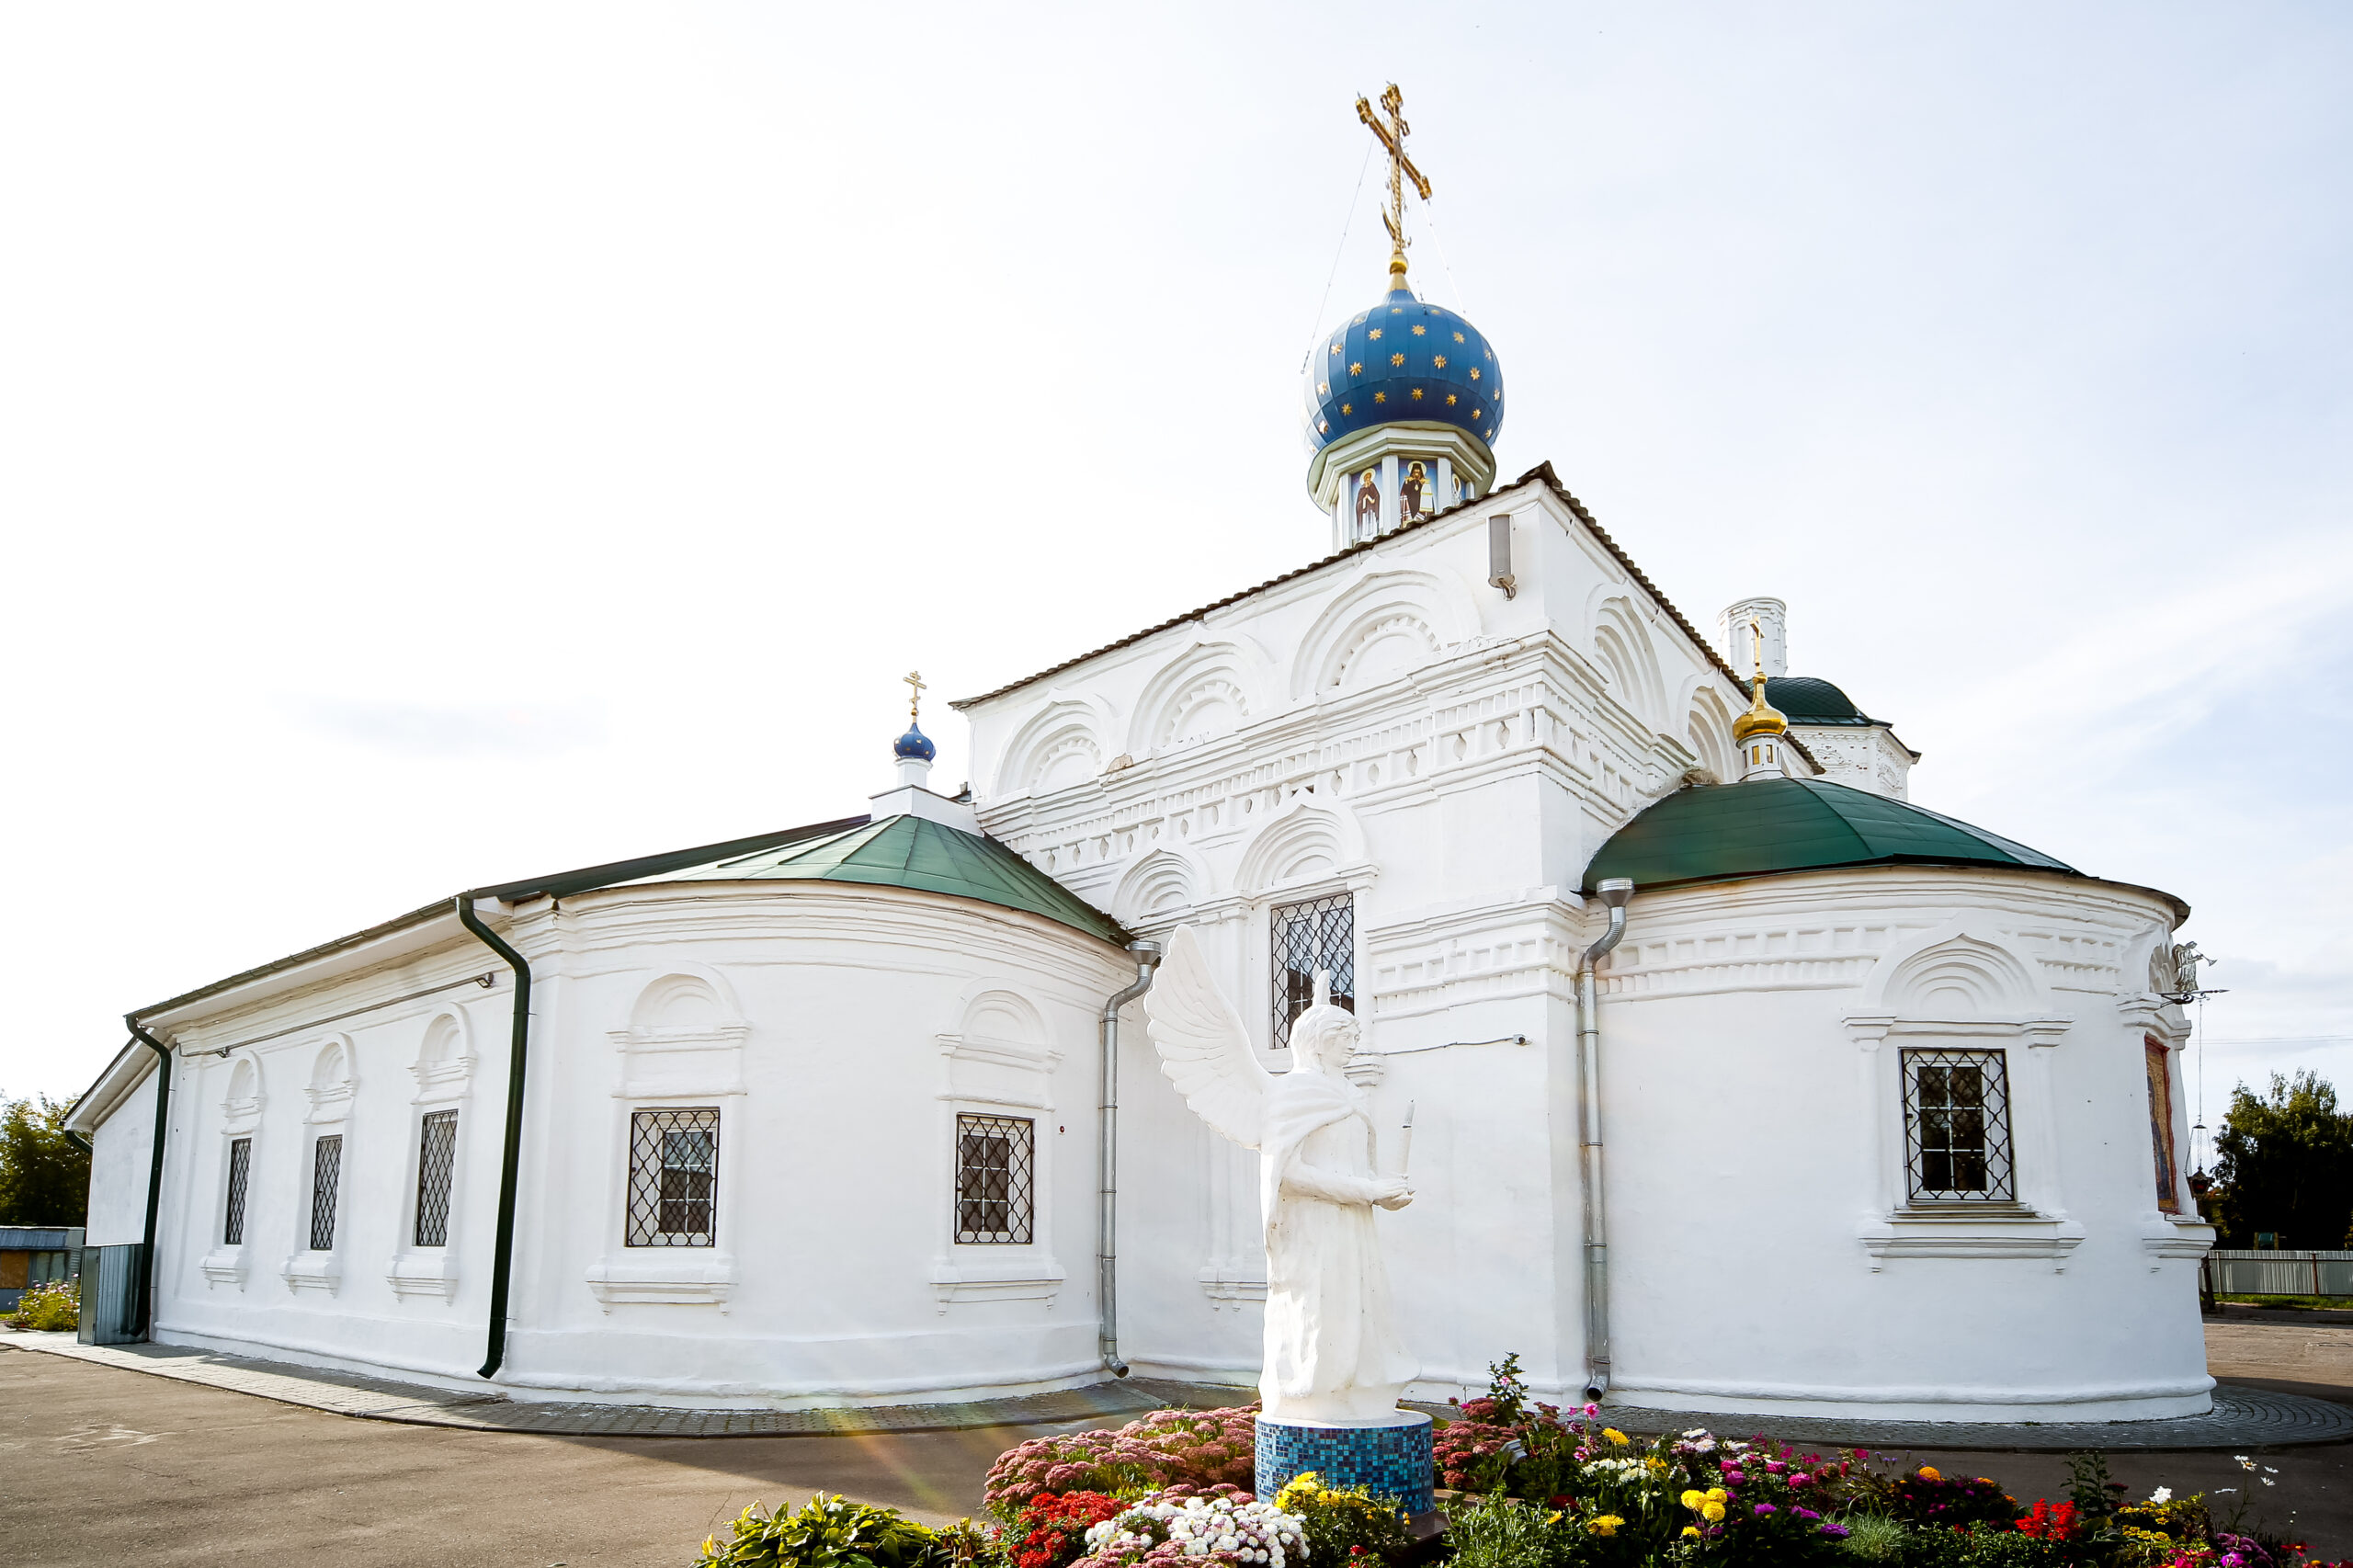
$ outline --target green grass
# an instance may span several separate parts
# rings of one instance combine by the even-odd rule
[[[2244,1304],[2320,1310],[2353,1310],[2353,1297],[2297,1295],[2293,1296],[2266,1296],[2237,1294],[2222,1294],[2216,1298],[2219,1301]]]

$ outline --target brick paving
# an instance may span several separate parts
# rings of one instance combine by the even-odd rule
[[[1,1343],[366,1419],[474,1429],[575,1437],[742,1437],[928,1431],[1122,1421],[1168,1404],[1205,1408],[1247,1401],[1249,1390],[1140,1379],[1053,1392],[973,1402],[788,1411],[683,1408],[579,1402],[520,1401],[495,1392],[451,1391],[171,1346],[84,1346],[65,1334],[0,1335]],[[2198,1416],[2132,1422],[1984,1423],[1887,1422],[1609,1407],[1610,1422],[1645,1435],[1699,1426],[1728,1433],[1768,1427],[1777,1437],[1801,1444],[2039,1451],[2217,1449],[2333,1443],[2353,1438],[2353,1407],[2276,1389],[2224,1381],[2217,1390],[2212,1412]],[[2309,1334],[2353,1337],[2353,1329],[2321,1329]]]

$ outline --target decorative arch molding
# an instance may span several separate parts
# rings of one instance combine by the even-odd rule
[[[262,1057],[250,1048],[242,1048],[227,1059],[228,1073],[222,1105],[223,1132],[233,1136],[250,1133],[257,1124],[267,1100]]]
[[[1611,696],[1649,728],[1655,727],[1666,712],[1660,665],[1650,630],[1630,600],[1620,595],[1605,600],[1596,611],[1593,642],[1594,659],[1608,683]]]
[[[1216,738],[1266,715],[1271,705],[1272,675],[1263,653],[1245,641],[1195,643],[1179,653],[1148,681],[1137,703],[1125,750],[1135,756]]]
[[[1877,964],[1864,985],[1862,1010],[1904,1018],[1997,1021],[2053,1018],[2053,1002],[2032,963],[2016,952],[2002,935],[1957,919],[1890,950]]]
[[[418,1085],[414,1103],[422,1104],[457,1100],[466,1096],[476,1063],[468,1016],[461,1008],[444,1008],[430,1016],[410,1070]]]
[[[731,983],[719,971],[699,963],[677,962],[646,983],[633,1001],[628,1027],[608,1032],[623,1062],[620,1093],[623,1097],[658,1097],[694,1094],[743,1094],[741,1052],[750,1032]]]
[[[1684,739],[1699,766],[1713,774],[1717,782],[1730,782],[1738,777],[1731,736],[1732,716],[1719,693],[1703,686],[1690,698]]]
[[[1294,700],[1341,688],[1390,679],[1475,635],[1482,630],[1478,608],[1459,584],[1424,571],[1397,570],[1370,572],[1325,606],[1301,643],[1290,670],[1290,695]]]
[[[1115,891],[1110,907],[1116,919],[1132,930],[1148,930],[1174,924],[1187,914],[1210,889],[1210,877],[1188,856],[1164,847],[1144,858],[1128,870]]]
[[[314,1124],[340,1121],[348,1117],[357,1085],[354,1043],[350,1036],[339,1033],[328,1036],[318,1045],[304,1091],[309,1108],[305,1121]]]
[[[1316,804],[1310,796],[1301,792],[1261,827],[1244,848],[1236,879],[1237,890],[1249,895],[1334,878],[1350,878],[1369,869],[1361,828],[1349,810]]]
[[[997,770],[997,793],[1001,796],[1051,792],[1092,780],[1102,773],[1109,759],[1108,739],[1114,732],[1113,716],[1101,701],[1056,696],[1017,729],[1006,748]]]

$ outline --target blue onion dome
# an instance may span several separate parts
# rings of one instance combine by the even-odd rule
[[[932,762],[936,756],[936,746],[930,738],[922,733],[917,724],[911,721],[910,729],[894,742],[893,752],[897,758]]]
[[[1360,429],[1389,423],[1438,424],[1457,426],[1491,447],[1501,426],[1504,391],[1499,361],[1485,336],[1460,315],[1398,288],[1379,304],[1352,317],[1346,325],[1324,335],[1311,350],[1304,383],[1304,431],[1311,454]]]

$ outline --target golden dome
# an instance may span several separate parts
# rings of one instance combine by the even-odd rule
[[[1732,727],[1735,744],[1744,744],[1755,735],[1763,734],[1778,737],[1785,733],[1788,727],[1785,716],[1768,703],[1765,695],[1766,676],[1760,668],[1754,676],[1752,707],[1736,720]]]

